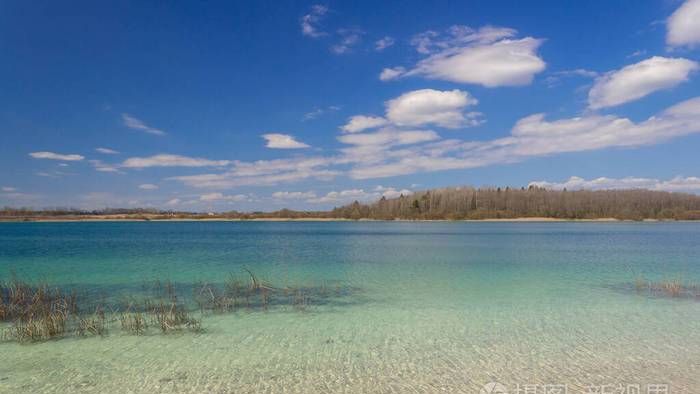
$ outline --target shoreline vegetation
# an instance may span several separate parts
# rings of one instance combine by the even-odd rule
[[[0,221],[192,221],[197,220],[220,221],[343,221],[347,220],[462,221],[606,221],[659,221],[700,220],[700,196],[686,193],[656,191],[640,189],[586,191],[552,190],[531,186],[527,188],[483,188],[461,187],[426,190],[389,199],[383,197],[374,203],[362,203],[358,201],[327,211],[298,211],[286,209],[268,212],[194,212],[161,210],[148,208],[87,210],[60,208],[37,210],[29,208],[5,208],[0,211]]]

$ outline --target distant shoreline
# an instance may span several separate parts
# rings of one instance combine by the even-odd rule
[[[368,219],[320,218],[223,218],[219,217],[205,218],[161,218],[139,217],[124,217],[120,215],[114,217],[100,215],[89,217],[34,217],[0,218],[0,223],[37,222],[44,223],[59,222],[359,222],[482,222],[529,222],[533,223],[552,222],[681,222],[687,220],[675,220],[671,219],[665,220],[654,219],[632,220],[625,220],[613,218],[575,219],[540,217],[502,218],[472,219],[396,219],[390,220]]]

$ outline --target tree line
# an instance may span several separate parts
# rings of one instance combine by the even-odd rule
[[[483,188],[463,187],[445,188],[422,191],[392,199],[383,198],[373,203],[356,202],[327,211],[298,211],[286,209],[270,212],[243,212],[233,211],[217,213],[188,212],[139,208],[135,209],[119,209],[85,210],[63,208],[40,210],[25,208],[5,208],[0,210],[0,220],[52,218],[73,218],[77,219],[107,215],[146,220],[187,218],[192,219],[214,218],[233,219],[329,219],[424,220],[506,219],[541,217],[563,219],[590,219],[611,218],[625,220],[657,219],[662,220],[700,220],[700,196],[692,194],[638,189],[630,190],[601,190],[597,191],[583,190],[552,190],[531,186],[527,188]]]
[[[499,219],[541,217],[563,219],[589,219],[612,218],[624,220],[661,219],[690,220],[700,220],[700,196],[689,194],[637,189],[633,190],[601,190],[597,191],[583,190],[570,191],[566,190],[550,190],[533,186],[526,188],[481,188],[465,187],[434,189],[392,199],[385,198],[370,204],[364,204],[357,202],[331,210],[331,215],[338,218],[359,219],[407,219],[428,220]]]

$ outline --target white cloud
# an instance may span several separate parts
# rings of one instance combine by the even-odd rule
[[[572,176],[567,181],[559,183],[558,182],[538,181],[530,182],[530,185],[551,189],[560,190],[564,189],[571,190],[601,190],[624,189],[643,189],[674,192],[696,192],[700,191],[700,178],[696,177],[685,177],[677,176],[669,180],[663,180],[651,178],[632,177],[618,178],[613,178],[601,177],[594,179],[587,180],[576,176]]]
[[[169,206],[173,206],[178,205],[182,202],[181,201],[179,198],[173,198],[166,202],[165,205]]]
[[[669,89],[683,82],[687,81],[690,73],[698,70],[698,63],[682,58],[666,58],[656,56],[608,73],[596,79],[594,84],[589,93],[588,100],[590,108],[597,109],[615,106],[642,98],[658,90]]]
[[[302,120],[307,121],[316,119],[325,114],[325,113],[338,111],[341,108],[338,106],[329,106],[325,108],[316,108],[313,110],[307,113],[303,116]]]
[[[428,130],[405,130],[383,129],[376,132],[370,133],[363,133],[347,134],[339,136],[338,140],[346,144],[352,145],[365,146],[390,145],[388,146],[399,145],[408,145],[423,142],[432,141],[440,138],[434,131]]]
[[[700,43],[700,0],[687,0],[667,19],[667,32],[666,41],[668,45],[675,47],[684,46],[688,46],[692,47]]]
[[[405,196],[412,194],[412,191],[405,189],[399,190],[395,188],[378,186],[372,191],[366,191],[363,189],[351,189],[339,191],[332,191],[321,197],[311,198],[306,201],[310,203],[327,204],[346,204],[355,201],[373,202],[383,197],[388,199],[392,198],[396,198],[403,194]]]
[[[385,36],[375,42],[375,50],[378,51],[382,51],[387,48],[393,46],[395,43],[395,39],[389,36]]]
[[[200,196],[200,201],[211,202],[223,201],[236,202],[240,202],[249,200],[249,196],[243,194],[231,195],[225,195],[221,193],[216,192],[212,193],[205,194]]]
[[[4,186],[0,189],[4,192],[14,192],[18,190],[14,187]]]
[[[294,192],[284,191],[273,192],[272,196],[274,199],[285,200],[302,200],[316,198],[316,193],[312,191],[303,192],[297,191]]]
[[[467,92],[458,90],[446,91],[441,91],[430,89],[422,89],[409,92],[386,102],[386,117],[394,124],[398,126],[419,126],[431,124],[447,128],[456,128],[474,126],[480,123],[479,114],[474,112],[465,114],[463,111],[466,107],[475,105],[479,102]]]
[[[332,191],[323,196],[317,198],[313,198],[306,201],[312,203],[345,203],[350,202],[356,200],[367,200],[370,198],[368,193],[367,193],[362,189],[351,189],[347,190],[337,191]]]
[[[82,161],[84,158],[84,156],[76,154],[61,154],[50,152],[44,151],[39,152],[33,152],[29,154],[32,158],[39,159],[44,159],[64,161]]]
[[[127,127],[136,130],[142,131],[146,133],[160,136],[167,135],[164,131],[147,125],[142,121],[124,112],[122,115],[123,124]]]
[[[387,120],[381,117],[373,116],[357,115],[350,118],[349,119],[347,124],[341,127],[344,132],[351,133],[359,132],[365,130],[383,126],[388,124]]]
[[[214,173],[173,177],[169,179],[182,182],[190,187],[217,189],[228,189],[243,186],[264,186],[294,182],[307,179],[330,180],[341,173],[327,168],[335,162],[335,158],[315,157],[302,157],[300,158],[269,160],[263,160],[252,162],[235,162],[233,169],[222,173]]]
[[[542,113],[526,117],[517,122],[512,131],[511,136],[488,141],[472,141],[444,140],[408,148],[382,152],[382,161],[356,161],[354,167],[350,169],[349,174],[354,179],[364,179],[393,176],[422,172],[482,167],[490,165],[517,162],[532,157],[617,147],[633,147],[658,143],[676,137],[700,132],[700,96],[677,104],[642,122],[635,123],[628,119],[609,115],[605,116],[592,114],[582,117],[547,121]]]
[[[265,186],[311,179],[328,180],[342,174],[354,179],[368,179],[427,172],[473,168],[519,162],[531,158],[566,153],[621,147],[627,148],[655,144],[674,138],[700,132],[700,96],[679,103],[642,121],[634,122],[627,118],[590,112],[578,117],[549,120],[542,113],[521,118],[513,127],[509,136],[488,140],[442,139],[431,130],[407,130],[391,125],[373,132],[341,134],[338,138],[345,146],[339,150],[337,155],[247,162],[234,162],[232,167],[223,172],[182,176],[169,178],[193,187],[216,189],[228,189],[243,186]],[[315,197],[317,201],[337,201],[340,196],[359,195],[349,192],[343,194],[339,191],[329,196]]]
[[[100,160],[90,160],[89,163],[94,167],[96,171],[102,172],[106,172],[121,173],[116,165],[107,164],[103,162]]]
[[[210,167],[225,166],[231,162],[227,160],[213,160],[189,157],[171,154],[159,154],[148,157],[137,157],[129,158],[122,163],[120,167],[131,168],[166,167]]]
[[[349,29],[339,29],[338,34],[340,37],[340,41],[331,47],[330,50],[335,54],[345,54],[351,52],[354,47],[361,41],[362,36],[364,33],[361,29],[351,28]]]
[[[545,80],[546,84],[550,87],[558,85],[561,79],[569,77],[597,78],[599,74],[597,72],[584,69],[574,69],[572,70],[565,70],[551,73]]]
[[[317,25],[323,18],[329,10],[327,6],[318,4],[312,6],[309,13],[303,16],[300,21],[302,33],[305,36],[316,38],[321,37],[327,35],[327,33],[320,31]]]
[[[380,185],[373,189],[377,192],[381,193],[381,196],[388,199],[397,198],[401,196],[401,195],[406,196],[413,194],[413,191],[406,189],[397,189],[393,187],[384,187]]]
[[[158,186],[153,184],[142,184],[138,186],[140,188],[138,189],[149,190],[154,190],[158,189]]]
[[[396,67],[392,68],[384,68],[380,74],[379,79],[382,81],[387,81],[399,78],[400,77],[404,74],[406,73],[406,69],[403,67]]]
[[[109,155],[115,154],[119,154],[119,152],[108,148],[99,147],[95,149],[98,152],[104,154],[111,154]]]
[[[531,83],[535,74],[544,71],[546,63],[536,54],[543,40],[527,37],[520,39],[511,39],[518,33],[513,29],[488,26],[475,30],[465,26],[452,26],[446,35],[431,31],[417,35],[412,39],[412,43],[418,52],[429,56],[419,62],[413,69],[403,72],[399,68],[385,69],[380,76],[383,81],[406,76],[423,76],[427,78],[462,83],[477,84],[489,87],[526,85]]]
[[[296,149],[309,148],[310,146],[304,143],[297,141],[293,136],[285,134],[273,133],[269,133],[261,136],[267,141],[266,147],[274,149]]]

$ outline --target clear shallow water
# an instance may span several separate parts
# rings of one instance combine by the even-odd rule
[[[204,334],[128,336],[115,329],[106,338],[68,339],[28,345],[0,342],[0,392],[238,392],[444,392],[477,393],[486,382],[497,381],[514,391],[516,385],[536,384],[542,393],[546,384],[567,384],[569,393],[586,393],[588,385],[639,385],[644,393],[648,384],[668,384],[670,393],[700,393],[700,301],[654,297],[634,292],[634,281],[640,275],[653,280],[682,277],[687,282],[700,282],[700,223],[577,223],[243,222],[178,222],[174,223],[0,223],[0,275],[6,277],[12,269],[24,278],[47,280],[55,284],[85,286],[110,292],[133,288],[153,279],[169,279],[175,282],[220,281],[227,274],[248,267],[271,282],[298,284],[337,283],[359,289],[339,302],[312,306],[304,314],[287,307],[203,317]]]

